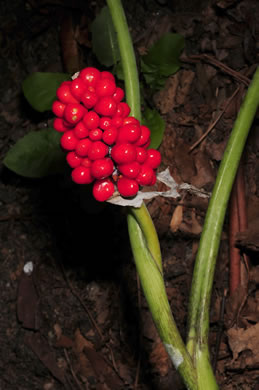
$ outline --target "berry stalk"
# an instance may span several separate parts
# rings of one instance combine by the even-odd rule
[[[190,356],[182,340],[172,315],[166,293],[162,272],[161,255],[159,242],[155,228],[146,208],[144,204],[138,209],[130,208],[128,215],[128,227],[131,245],[138,273],[145,296],[160,336],[175,367],[179,372],[188,389],[194,390],[198,389],[195,369]],[[107,0],[115,29],[118,35],[118,39],[126,87],[126,92],[127,102],[130,106],[133,114],[137,119],[141,119],[140,101],[139,82],[134,51],[123,8],[120,0]]]

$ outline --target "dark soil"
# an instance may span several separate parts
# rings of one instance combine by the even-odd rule
[[[119,207],[97,203],[92,198],[90,190],[73,185],[69,176],[58,176],[35,180],[20,177],[1,164],[0,199],[0,232],[1,238],[0,261],[0,313],[0,390],[119,389],[179,390],[185,388],[170,362],[155,329],[144,298],[139,287],[128,238],[125,211]],[[177,183],[185,182],[209,192],[213,189],[218,167],[247,85],[245,76],[250,79],[258,63],[259,7],[255,0],[215,0],[209,3],[186,1],[177,6],[167,0],[147,1],[124,1],[125,8],[137,54],[142,53],[165,32],[177,32],[185,37],[186,43],[180,71],[169,79],[164,90],[152,97],[150,104],[158,109],[166,121],[165,137],[160,148],[163,158],[161,170],[168,166]],[[0,4],[1,91],[0,134],[1,162],[12,145],[31,130],[46,128],[51,125],[52,115],[34,113],[23,98],[21,83],[32,71],[64,72],[68,66],[77,69],[98,64],[92,52],[89,26],[104,2],[16,0]],[[257,117],[252,127],[243,157],[246,203],[248,211],[248,229],[238,236],[238,244],[249,257],[250,267],[249,276],[243,266],[243,279],[235,295],[229,298],[228,212],[226,217],[217,264],[211,311],[210,346],[217,379],[221,389],[257,389],[259,380],[259,296],[258,292],[259,204],[259,126]],[[180,200],[159,197],[147,203],[160,239],[168,298],[183,338],[185,334],[188,301],[193,267],[208,201],[198,196],[182,192]],[[223,110],[223,114],[205,138],[190,153],[189,149],[219,116]],[[29,277],[24,271],[24,265],[33,262],[33,271]],[[227,99],[240,87],[228,106]],[[224,316],[219,315],[224,301]]]

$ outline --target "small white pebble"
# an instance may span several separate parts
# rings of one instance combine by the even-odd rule
[[[28,275],[31,275],[33,271],[33,263],[34,262],[30,261],[26,263],[23,268],[24,273]]]

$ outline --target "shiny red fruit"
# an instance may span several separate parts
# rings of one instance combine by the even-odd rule
[[[78,141],[78,140],[75,136],[73,130],[67,130],[62,136],[60,140],[60,143],[63,149],[67,150],[71,150],[70,151],[75,149],[77,145]]]
[[[60,132],[64,132],[68,130],[71,130],[71,126],[65,122],[64,121],[63,119],[59,118],[55,118],[53,122],[53,127],[56,131]]]
[[[71,84],[70,89],[73,96],[80,101],[81,97],[86,90],[86,85],[82,78],[78,77],[72,81]]]
[[[90,91],[88,88],[81,96],[81,101],[86,108],[89,109],[93,108],[97,102],[98,101],[98,97],[97,95],[94,91]]]
[[[110,117],[114,116],[115,113],[117,108],[117,104],[115,100],[111,97],[101,97],[98,101],[94,107],[95,111],[99,114],[103,116],[107,116]]]
[[[136,154],[137,156],[136,149],[132,144],[125,143],[127,144],[121,144],[117,145],[117,144],[112,148],[111,152],[111,156],[114,161],[119,164],[123,164],[132,162],[136,160]]]
[[[61,102],[62,101],[57,100],[53,102],[52,107],[52,111],[57,117],[61,118],[63,117],[66,106],[66,104]]]
[[[103,135],[103,131],[101,129],[98,128],[90,130],[89,134],[89,138],[93,141],[100,141],[102,139]]]
[[[99,80],[101,76],[101,72],[97,69],[93,67],[87,67],[80,71],[79,76],[85,83],[87,87],[92,86],[94,87],[97,81],[98,80]]]
[[[127,116],[129,115],[131,110],[128,104],[124,102],[119,102],[117,106],[116,115],[121,116],[123,118],[129,117]]]
[[[99,121],[100,119],[98,115],[95,111],[88,111],[90,112],[86,113],[83,119],[83,121],[86,126],[89,130],[97,128],[99,125]]]
[[[123,119],[123,125],[133,124],[136,125],[140,126],[140,124],[139,120],[134,117],[130,116],[129,116]]]
[[[114,99],[117,103],[121,102],[122,99],[123,101],[124,96],[124,92],[122,88],[118,87],[117,87],[112,97],[114,98]]]
[[[80,157],[86,157],[88,154],[90,146],[91,148],[92,142],[87,138],[79,140],[76,146],[75,151]]]
[[[116,90],[116,86],[115,82],[107,78],[103,78],[99,80],[98,80],[96,84],[95,89],[97,96],[100,97],[110,96],[114,94]]]
[[[82,157],[81,164],[81,165],[87,168],[90,168],[92,164],[92,162],[88,157],[84,157],[83,159]]]
[[[80,104],[76,103],[78,104],[72,103],[74,104],[69,103],[66,107],[64,113],[64,117],[67,122],[74,125],[78,123],[83,117],[86,113],[86,109]]]
[[[119,128],[119,131],[117,141],[119,143],[133,143],[137,142],[140,137],[141,133],[140,126],[135,124],[127,124]]]
[[[88,157],[92,160],[102,159],[103,158],[108,154],[109,150],[108,146],[106,145],[101,141],[95,141],[97,142],[92,142],[92,143],[88,151]]]
[[[78,101],[72,94],[70,88],[71,82],[66,82],[68,81],[64,82],[63,82],[58,89],[57,88],[56,94],[58,98],[61,102],[66,104],[71,103],[78,103]]]
[[[90,168],[87,168],[83,166],[77,166],[79,167],[74,168],[71,175],[74,182],[78,184],[90,184],[94,179],[91,174]]]
[[[102,202],[107,200],[113,195],[115,188],[113,183],[111,179],[107,178],[100,180],[96,180],[93,186],[93,195],[97,201],[98,201]]]
[[[91,175],[97,179],[103,179],[109,176],[113,173],[114,167],[114,165],[111,159],[110,158],[106,158],[102,159],[94,160],[91,166]]]
[[[147,150],[142,147],[138,147],[137,145],[136,150],[137,154],[136,161],[140,163],[141,164],[143,164],[147,158],[148,154],[147,155]]]
[[[133,161],[133,162],[127,164],[123,164],[118,166],[118,170],[122,173],[123,176],[133,179],[137,177],[140,171],[141,166],[140,165],[137,161]]]
[[[108,145],[113,145],[117,139],[118,131],[116,127],[112,126],[103,132],[102,138],[104,142]]]
[[[114,126],[118,128],[122,126],[123,124],[123,118],[119,116],[118,116],[115,114],[116,115],[111,118],[112,126]]]
[[[151,149],[147,150],[147,152],[148,155],[147,158],[145,162],[145,164],[149,165],[151,168],[155,169],[160,165],[161,161],[161,156],[160,152],[155,149]]]
[[[153,170],[150,166],[145,163],[141,166],[138,176],[136,178],[137,183],[142,186],[150,186],[153,179],[153,174],[154,174]]]
[[[115,82],[115,78],[113,74],[111,72],[107,71],[102,71],[101,74],[101,78],[104,79],[108,79],[114,82]]]
[[[125,177],[123,177],[119,179],[117,183],[117,187],[120,194],[125,197],[131,197],[136,195],[139,189],[139,186],[136,180],[127,178]]]
[[[101,117],[99,123],[99,127],[104,130],[108,129],[111,126],[112,122],[112,118],[106,117]]]
[[[153,177],[149,185],[151,186],[155,185],[157,179],[155,171],[153,171]]]
[[[74,168],[80,165],[82,160],[74,151],[70,151],[72,152],[67,153],[66,158],[66,160],[70,167]]]
[[[150,137],[151,133],[149,128],[143,125],[140,126],[141,132],[141,134],[139,139],[136,143],[137,146],[141,146],[145,147],[145,145],[150,139]]]
[[[89,134],[89,130],[85,125],[83,121],[81,120],[79,123],[78,122],[74,128],[74,132],[75,136],[79,139],[86,138]]]

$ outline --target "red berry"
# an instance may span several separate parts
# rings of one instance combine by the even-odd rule
[[[88,151],[88,157],[92,160],[102,159],[103,158],[108,154],[109,150],[108,146],[106,145],[101,141],[95,141],[97,142],[92,142],[92,143]]]
[[[121,172],[123,176],[133,179],[136,178],[140,171],[140,165],[137,161],[133,161],[133,162],[127,164],[123,164],[118,166],[119,171]]]
[[[121,164],[129,163],[136,160],[136,155],[137,155],[135,147],[131,144],[130,144],[124,143],[126,144],[121,144],[117,145],[117,144],[112,148],[111,152],[111,156],[116,163]]]
[[[136,143],[137,146],[141,146],[145,147],[144,146],[150,139],[150,137],[151,133],[149,128],[143,125],[140,126],[141,132],[141,134],[139,139]]]
[[[65,104],[58,100],[57,100],[53,102],[52,106],[52,110],[55,115],[60,118],[62,118],[66,107],[66,104]]]
[[[68,125],[63,119],[59,118],[55,118],[53,122],[53,126],[56,131],[60,132],[64,132],[68,130],[71,130],[71,126],[68,126]]]
[[[72,103],[68,104],[67,105],[64,112],[64,117],[66,121],[72,124],[76,124],[77,123],[82,119],[86,112],[86,109],[80,104],[70,104]]]
[[[133,124],[136,125],[140,126],[140,124],[139,120],[134,117],[130,116],[129,116],[123,119],[123,125]]]
[[[66,156],[67,163],[68,163],[70,167],[74,168],[80,165],[82,160],[74,151],[69,152]]]
[[[124,102],[119,102],[117,106],[116,115],[121,116],[123,118],[129,117],[127,116],[129,115],[131,110],[128,104]]]
[[[104,179],[95,181],[94,185],[93,186],[93,195],[97,201],[101,201],[102,202],[108,200],[113,194],[115,189],[112,180],[108,178],[106,178]]]
[[[136,150],[137,154],[136,161],[140,163],[141,164],[143,164],[147,158],[148,155],[146,149],[142,148],[144,147],[138,147],[137,145]]]
[[[115,142],[117,138],[118,132],[118,130],[113,126],[103,132],[102,138],[105,143],[109,145],[113,145]]]
[[[90,146],[91,148],[92,142],[87,138],[79,140],[76,146],[75,151],[78,155],[82,157],[86,157],[88,154]]]
[[[161,156],[160,152],[154,149],[148,149],[147,152],[148,156],[145,162],[145,164],[149,165],[151,168],[155,169],[160,165],[161,161]]]
[[[108,79],[114,82],[115,82],[115,78],[111,72],[106,71],[102,71],[101,74],[101,78],[104,79]]]
[[[146,149],[148,148],[151,142],[151,139],[149,139],[142,147]]]
[[[122,99],[123,101],[124,96],[124,92],[122,88],[118,87],[117,87],[112,97],[113,97],[116,102],[117,103],[121,102]]]
[[[80,71],[79,77],[86,83],[87,87],[89,86],[93,86],[94,87],[98,79],[99,81],[100,77],[101,74],[99,70],[93,67],[87,67]]]
[[[115,82],[107,78],[105,79],[101,78],[103,79],[98,80],[95,87],[96,93],[98,97],[110,96],[114,94],[116,90],[116,86]]]
[[[87,168],[90,168],[92,164],[92,161],[87,157],[83,158],[82,157],[81,164],[81,165]]]
[[[118,116],[115,113],[115,115],[112,119],[111,121],[113,126],[117,127],[121,127],[123,125],[123,121],[122,117]]]
[[[150,166],[145,163],[141,166],[138,176],[136,177],[136,181],[137,181],[139,185],[145,186],[149,186],[151,183],[153,179],[153,170]]]
[[[82,78],[77,77],[77,78],[72,81],[71,84],[70,89],[72,94],[76,99],[80,100],[82,95],[85,91],[86,89],[86,85]]]
[[[78,140],[75,136],[73,130],[67,130],[62,136],[60,140],[60,143],[63,149],[68,150],[74,150],[78,142]]]
[[[94,160],[91,166],[91,174],[97,179],[103,179],[111,175],[114,169],[114,165],[111,159],[109,158],[106,158],[102,159]]]
[[[101,117],[99,123],[99,127],[104,130],[108,129],[111,125],[112,123],[112,119],[108,117]]]
[[[132,143],[137,142],[141,134],[140,126],[138,125],[132,124],[128,124],[119,128],[119,132],[117,140],[118,143]]]
[[[74,128],[74,133],[76,137],[80,139],[85,138],[89,135],[89,131],[87,127],[85,125],[83,121],[81,120],[82,121],[78,122]]]
[[[149,185],[151,186],[155,185],[157,179],[156,174],[153,170],[153,177]]]
[[[80,184],[90,184],[94,179],[91,174],[90,168],[87,168],[83,166],[79,166],[75,168],[74,168],[72,172],[72,179],[75,183]]]
[[[97,102],[98,101],[98,97],[96,93],[87,89],[81,96],[81,100],[84,106],[88,109],[93,108]]]
[[[106,116],[111,117],[115,114],[117,106],[117,104],[113,98],[111,97],[101,97],[96,104],[94,108],[97,113],[103,116]]]
[[[56,94],[58,98],[61,102],[66,104],[71,103],[78,103],[78,101],[71,93],[70,87],[71,83],[72,82],[63,82],[58,89],[57,88]]]
[[[93,141],[98,141],[102,139],[103,133],[101,129],[97,128],[95,129],[90,130],[89,134],[89,138]]]
[[[83,121],[84,123],[88,129],[94,129],[98,127],[100,118],[99,117],[96,113],[95,111],[90,111],[84,116]]]
[[[117,183],[117,187],[120,194],[125,197],[131,197],[136,195],[139,189],[138,182],[137,184],[136,180],[127,178],[125,177],[123,177],[119,179]]]

